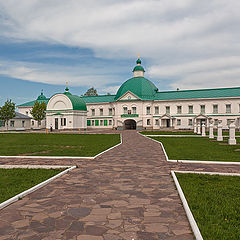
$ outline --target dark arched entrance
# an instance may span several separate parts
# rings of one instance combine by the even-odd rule
[[[136,121],[131,119],[127,120],[125,120],[124,125],[124,129],[136,129]]]

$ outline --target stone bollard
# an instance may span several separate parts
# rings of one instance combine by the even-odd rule
[[[229,135],[228,144],[231,145],[236,145],[235,130],[235,120],[231,120],[231,122],[229,126]]]
[[[202,136],[205,137],[206,135],[206,128],[204,122],[202,125]]]
[[[197,125],[195,121],[194,124],[194,133],[197,133]]]
[[[201,129],[200,122],[197,126],[197,134],[201,134]]]
[[[209,137],[210,139],[214,139],[214,132],[213,134],[214,131],[214,127],[213,129],[214,125],[213,127],[213,121],[210,121],[209,130]]]
[[[217,131],[218,135],[217,136],[217,141],[223,141],[222,130],[222,123],[221,125],[222,121],[223,120],[219,120],[218,122]]]

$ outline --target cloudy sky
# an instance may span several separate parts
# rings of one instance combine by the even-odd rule
[[[146,77],[153,81],[160,90],[189,89],[240,86],[240,13],[239,15],[240,1],[234,0],[177,0],[173,1],[165,0],[57,0],[0,0],[0,105],[8,98],[12,99],[18,104],[36,98],[43,88],[46,97],[58,92],[62,92],[66,81],[68,81],[72,93],[79,95],[83,94],[88,88],[94,86],[100,94],[115,93],[119,86],[126,80],[132,76],[132,71],[139,52],[146,71]]]

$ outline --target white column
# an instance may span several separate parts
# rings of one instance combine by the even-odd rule
[[[235,130],[235,120],[231,120],[231,122],[229,126],[229,135],[228,144],[231,145],[236,145]]]
[[[197,124],[195,120],[194,123],[194,133],[197,133]]]
[[[213,127],[213,121],[210,121],[209,128],[209,137],[210,139],[214,139],[214,132],[213,134],[214,131],[214,127],[213,129],[214,125]]]
[[[217,136],[217,141],[223,141],[222,130],[222,123],[221,125],[222,121],[223,120],[219,120],[218,122],[217,131],[218,135]]]
[[[204,123],[202,125],[202,136],[205,137],[206,135],[206,127]]]
[[[201,126],[199,122],[197,125],[197,134],[201,134]]]

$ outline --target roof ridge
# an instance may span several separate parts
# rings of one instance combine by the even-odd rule
[[[156,92],[159,93],[163,93],[178,92],[183,92],[198,91],[205,91],[216,90],[220,90],[235,89],[240,89],[240,87],[226,87],[224,88],[211,88],[201,89],[197,89],[181,90],[176,90],[162,91]]]

